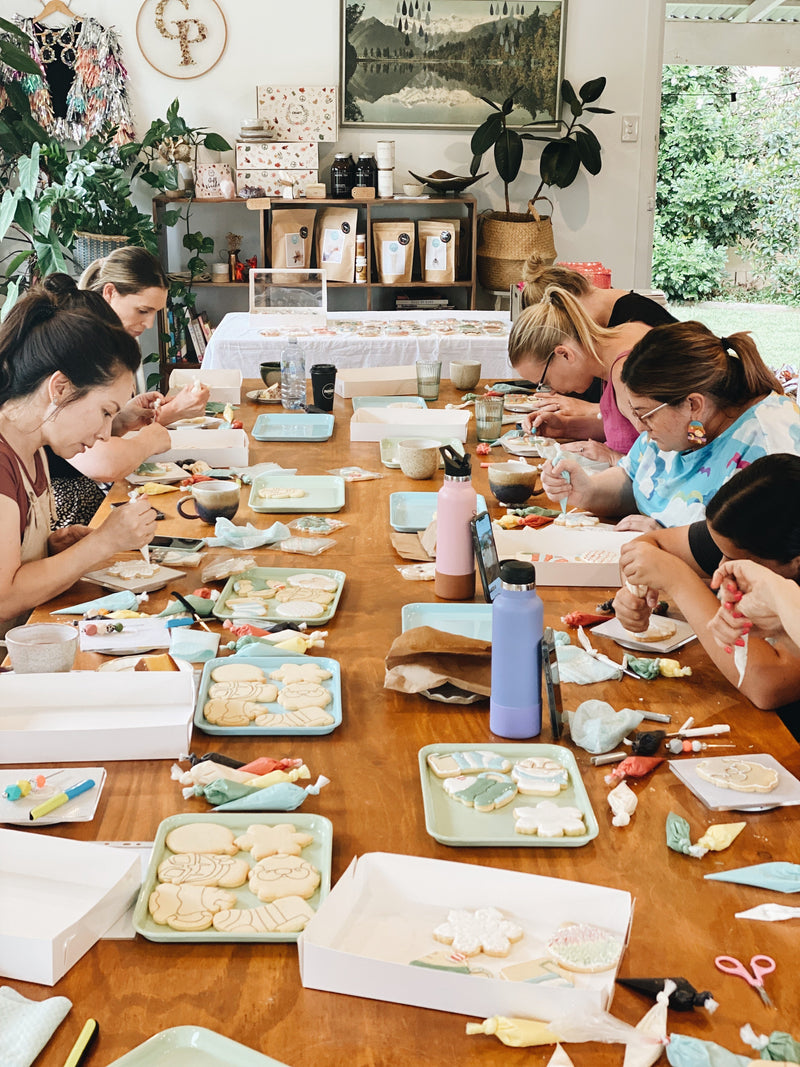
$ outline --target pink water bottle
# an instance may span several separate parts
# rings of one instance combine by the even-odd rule
[[[444,446],[440,449],[445,465],[444,484],[438,493],[436,555],[434,592],[438,597],[448,600],[464,600],[473,598],[475,593],[475,561],[470,523],[477,511],[477,495],[471,481],[470,457],[457,452],[450,446]]]

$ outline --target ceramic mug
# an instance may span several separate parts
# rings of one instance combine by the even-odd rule
[[[412,438],[398,442],[396,449],[396,454],[401,470],[406,476],[416,480],[422,480],[432,478],[439,466],[440,458],[440,442],[432,439]]]
[[[37,673],[66,672],[71,670],[77,650],[78,629],[67,624],[51,623],[38,623],[15,627],[7,631],[4,639],[0,644],[6,645],[14,672],[18,674]]]
[[[198,482],[190,487],[191,498],[194,502],[196,514],[191,514],[184,511],[184,506],[190,502],[190,497],[179,501],[177,505],[177,511],[185,519],[199,519],[212,526],[218,518],[232,519],[237,512],[240,500],[240,487],[236,482],[221,480],[213,480],[206,482]]]
[[[481,376],[481,361],[463,360],[451,361],[450,366],[450,378],[454,387],[459,390],[470,391],[478,384]]]

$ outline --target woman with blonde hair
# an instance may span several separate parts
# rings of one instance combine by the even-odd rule
[[[631,418],[643,431],[627,456],[615,467],[590,477],[570,458],[544,467],[541,480],[548,496],[605,516],[644,514],[650,521],[628,521],[625,527],[644,530],[662,526],[680,526],[703,519],[707,502],[736,472],[762,456],[779,452],[800,455],[800,407],[783,393],[782,386],[764,363],[748,332],[719,338],[699,322],[682,322],[653,329],[636,344],[622,366],[621,381],[628,394]],[[561,476],[568,471],[569,483]]]
[[[610,328],[600,326],[590,317],[572,294],[558,287],[549,287],[540,303],[527,307],[514,322],[509,339],[509,361],[522,375],[538,383],[538,388],[548,387],[554,395],[544,398],[537,411],[528,418],[528,427],[539,428],[554,436],[605,441],[605,449],[583,443],[572,448],[592,458],[605,458],[612,463],[627,452],[640,433],[620,411],[616,393],[622,366],[628,353],[650,328],[642,323],[626,323]],[[562,395],[569,392],[580,393],[587,389],[596,376],[606,382],[598,412],[596,406]]]
[[[149,457],[169,449],[170,439],[166,427],[179,419],[203,414],[208,397],[208,389],[188,387],[167,402],[157,390],[133,396],[114,419],[111,436],[70,461],[48,454],[57,510],[56,527],[89,522],[104,498],[105,492],[99,483],[111,483],[128,475]],[[70,294],[68,298],[79,307],[82,293],[95,295],[103,300],[114,322],[120,322],[126,333],[137,339],[154,323],[156,314],[166,306],[169,282],[158,260],[142,247],[125,246],[90,264],[79,279],[79,292]]]

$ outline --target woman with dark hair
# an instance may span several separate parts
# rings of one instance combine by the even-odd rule
[[[79,310],[65,305],[64,295],[75,283],[65,275],[52,275],[15,305],[0,328],[0,540],[6,549],[0,556],[0,632],[25,619],[32,608],[67,589],[86,572],[121,551],[136,549],[149,542],[154,530],[155,513],[145,497],[114,511],[95,531],[79,525],[52,533],[53,501],[44,446],[67,459],[110,437],[112,421],[129,399],[140,358],[137,345],[122,328],[96,315],[88,305]]]
[[[794,401],[783,395],[780,383],[763,362],[749,333],[737,333],[728,338],[719,338],[697,321],[654,328],[633,347],[620,372],[631,418],[643,431],[629,452],[616,467],[590,477],[569,458],[543,468],[542,482],[548,496],[605,516],[644,514],[652,521],[629,520],[624,528],[646,530],[661,526],[681,526],[703,518],[708,500],[736,473],[761,456],[777,452],[800,453],[800,410]],[[569,471],[570,483],[560,476]]]
[[[769,599],[775,589],[791,591],[784,604],[800,604],[797,582],[800,578],[800,456],[775,454],[757,459],[719,489],[707,506],[706,519],[685,527],[660,530],[628,543],[621,551],[621,574],[626,583],[613,600],[617,617],[623,626],[635,633],[647,629],[650,612],[662,595],[680,610],[715,664],[730,682],[759,707],[772,710],[800,697],[800,647],[784,633],[768,644],[761,631],[761,619],[786,609]],[[748,633],[747,664],[741,680],[732,652]],[[726,587],[731,575],[744,583],[737,588]],[[722,587],[722,604],[711,589]],[[646,596],[639,596],[635,586],[646,587]],[[792,631],[800,638],[795,618]],[[768,632],[775,632],[774,617]],[[768,608],[760,607],[766,595]],[[711,588],[707,576],[714,574]]]

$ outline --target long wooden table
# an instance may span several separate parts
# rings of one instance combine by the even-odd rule
[[[771,860],[798,860],[798,807],[742,816],[708,811],[663,764],[650,778],[631,783],[640,803],[629,828],[612,828],[604,775],[566,735],[563,743],[574,752],[600,825],[599,837],[581,848],[450,848],[439,844],[425,832],[417,759],[419,748],[433,742],[492,742],[486,702],[458,708],[383,689],[384,656],[400,629],[400,609],[405,602],[434,601],[433,583],[406,582],[394,568],[401,562],[390,542],[389,493],[400,490],[436,490],[442,478],[418,483],[380,466],[377,443],[349,443],[350,402],[336,396],[334,438],[323,444],[251,444],[251,460],[273,460],[309,475],[351,463],[384,473],[383,479],[350,484],[335,547],[307,564],[346,570],[347,583],[323,653],[341,661],[344,721],[332,735],[306,739],[218,738],[195,730],[192,748],[198,754],[218,749],[243,760],[262,754],[301,756],[313,772],[329,776],[331,784],[302,808],[328,816],[334,827],[333,880],[339,877],[356,854],[387,851],[516,870],[624,889],[635,896],[634,922],[619,976],[685,975],[699,989],[711,989],[721,1004],[717,1012],[670,1013],[671,1030],[710,1039],[740,1053],[739,1027],[750,1021],[757,1032],[800,1031],[796,922],[762,923],[734,919],[734,913],[764,901],[793,902],[791,897],[703,879],[705,873]],[[87,1016],[99,1019],[101,1036],[91,1064],[106,1065],[160,1030],[187,1023],[211,1028],[296,1067],[471,1063],[546,1064],[551,1049],[504,1049],[491,1037],[465,1037],[465,1016],[309,990],[300,981],[294,944],[156,944],[138,937],[131,941],[102,940],[52,990],[15,981],[13,986],[34,999],[59,993],[73,1000],[73,1010],[37,1062],[37,1067],[60,1067]],[[800,752],[775,714],[757,710],[721,677],[696,641],[679,652],[680,661],[694,669],[689,680],[623,681],[562,688],[567,709],[590,697],[671,713],[675,728],[691,714],[699,724],[729,722],[736,747],[719,753],[771,752],[788,770],[800,775]],[[179,812],[208,812],[203,800],[183,800],[166,761],[107,764],[108,777],[95,819],[36,831],[88,841],[150,841],[162,819]],[[729,850],[696,860],[669,850],[665,843],[665,817],[672,810],[689,820],[695,840],[711,824],[743,818],[748,826]],[[714,969],[714,957],[723,952],[748,961],[756,952],[774,956],[778,969],[766,982],[777,1011],[766,1009],[753,988]],[[591,609],[613,590],[542,588],[547,624],[560,626],[560,615],[573,608]],[[621,1047],[595,1044],[568,1048],[577,1066],[620,1064]],[[635,1024],[651,1002],[619,986],[612,1008],[615,1016]],[[199,525],[175,517],[176,493],[155,498],[167,515],[158,532],[197,535]],[[55,607],[97,595],[97,587],[80,583],[36,614],[39,619]],[[263,549],[254,553],[263,566],[298,566],[303,560]],[[474,483],[500,514],[480,463],[474,460]],[[241,410],[247,428],[264,409],[244,401]],[[92,669],[102,657],[82,654],[75,666]],[[191,570],[178,588],[188,592],[200,582]],[[252,516],[243,505],[236,520],[272,521],[270,516]],[[596,646],[619,659],[618,647],[597,637]],[[438,403],[456,399],[448,381]],[[151,596],[154,609],[167,598],[164,592]]]

